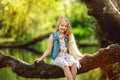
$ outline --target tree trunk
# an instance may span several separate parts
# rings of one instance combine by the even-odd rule
[[[0,52],[0,68],[9,67],[11,67],[13,71],[14,72],[20,76],[22,76],[28,78],[55,78],[64,77],[64,74],[62,69],[54,65],[45,64],[44,62],[40,62],[39,64],[32,64],[34,65],[26,63],[14,57],[9,55],[9,56],[4,54],[3,52]],[[120,46],[117,44],[113,44],[111,45],[106,48],[102,48],[96,52],[97,53],[92,56],[86,57],[85,57],[80,60],[80,62],[82,66],[78,71],[78,74],[80,74],[99,67],[104,67],[106,66],[120,61]]]
[[[86,4],[89,10],[88,11],[89,15],[93,16],[96,19],[99,26],[100,32],[101,35],[102,33],[102,37],[103,37],[101,41],[101,47],[104,47],[108,45],[113,43],[117,43],[120,44],[120,36],[119,38],[120,32],[120,0],[83,0]],[[118,64],[117,64],[113,66],[114,65],[109,65],[105,67],[103,67],[101,68],[105,71],[102,71],[106,73],[103,73],[101,80],[106,80],[106,76],[104,75],[107,75],[109,79],[110,80],[120,80],[120,63]]]
[[[120,8],[119,3],[120,5],[120,0],[83,0],[86,4],[89,10],[88,9],[88,14],[94,17],[97,21],[99,25],[99,27],[101,32],[107,39],[108,40],[113,43],[120,43],[120,37],[117,35],[120,35],[120,13],[119,15],[120,11],[119,13]],[[111,2],[114,2],[115,5],[112,6]],[[116,4],[116,8],[115,6]]]

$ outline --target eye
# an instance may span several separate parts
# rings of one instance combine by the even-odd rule
[[[60,25],[63,26],[65,25]]]
[[[67,28],[67,25],[64,26]]]

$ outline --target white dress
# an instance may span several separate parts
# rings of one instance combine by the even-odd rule
[[[81,66],[78,60],[75,59],[72,55],[67,52],[67,47],[65,45],[64,38],[61,38],[59,35],[60,40],[59,38],[60,46],[60,53],[59,51],[58,55],[55,60],[52,60],[52,62],[53,64],[58,66],[62,68],[63,69],[65,65],[70,66],[72,66],[73,63],[76,63],[77,65],[78,70]],[[49,38],[51,40],[53,40],[53,35],[51,34]]]

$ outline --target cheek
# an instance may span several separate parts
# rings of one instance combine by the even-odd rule
[[[68,29],[66,26],[66,31]]]
[[[61,26],[59,25],[58,29],[60,30]]]
[[[61,29],[59,25],[58,30],[59,31]]]

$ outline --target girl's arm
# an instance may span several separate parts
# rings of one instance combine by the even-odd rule
[[[40,58],[35,60],[35,63],[39,63],[41,61],[46,57],[49,55],[52,50],[53,46],[53,40],[49,40],[49,42],[48,47],[44,53]]]

